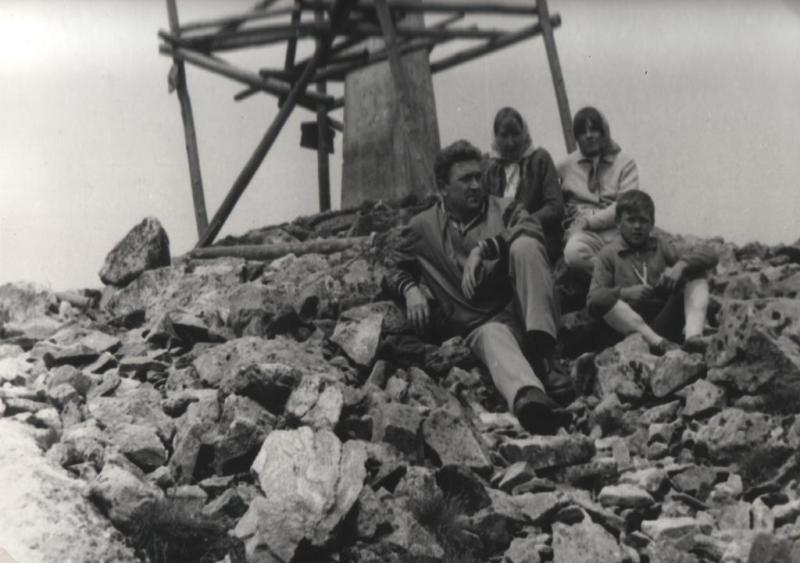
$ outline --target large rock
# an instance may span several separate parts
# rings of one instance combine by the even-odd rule
[[[147,217],[130,231],[111,251],[106,257],[105,262],[99,273],[100,277],[104,284],[122,287],[129,283],[144,271],[170,265],[169,239],[166,232],[156,218]]]
[[[120,394],[114,397],[96,397],[88,401],[89,413],[96,418],[101,425],[111,431],[124,424],[138,424],[153,428],[160,438],[165,441],[169,441],[175,429],[175,422],[161,410],[161,393],[149,385],[145,385]]]
[[[605,506],[611,506],[625,508],[645,508],[654,504],[654,499],[647,491],[631,484],[620,484],[618,485],[610,485],[603,488],[598,495],[598,501]]]
[[[33,366],[29,363],[25,357],[19,357],[0,358],[0,385],[7,383],[14,385],[24,385]]]
[[[649,348],[640,335],[634,335],[627,338],[613,347],[605,350],[596,357],[597,373],[595,380],[595,392],[602,397],[615,393],[622,401],[633,402],[640,400],[644,395],[646,389],[658,364],[658,358],[649,353]]]
[[[203,319],[208,328],[223,332],[227,329],[229,306],[229,294],[244,281],[245,261],[239,258],[224,258],[206,261],[199,265],[191,263],[148,270],[123,288],[106,286],[99,305],[111,315],[129,324],[140,324],[145,321],[154,322],[167,312],[180,311]]]
[[[392,402],[391,403],[378,405],[372,410],[373,422],[373,440],[385,442],[394,446],[399,450],[409,455],[415,456],[419,454],[421,449],[421,438],[420,429],[423,418],[419,410],[413,406]]]
[[[650,379],[650,387],[655,397],[662,398],[683,387],[688,383],[702,375],[705,369],[705,364],[700,356],[688,354],[680,350],[674,350],[666,353],[659,361]]]
[[[568,501],[563,494],[553,491],[548,492],[530,493],[525,493],[511,497],[511,499],[520,509],[531,524],[538,526],[542,526],[550,523],[551,517],[561,508],[568,504]]]
[[[614,537],[601,526],[593,521],[585,514],[583,519],[579,524],[568,525],[558,522],[553,524],[553,541],[554,563],[617,563],[623,560],[624,553]]]
[[[692,417],[701,416],[710,412],[718,410],[724,405],[725,399],[725,390],[721,387],[704,379],[697,381],[685,389],[685,396],[686,400],[683,413],[686,416]]]
[[[296,430],[275,431],[269,434],[251,468],[265,496],[256,498],[251,504],[247,513],[239,522],[234,531],[235,536],[245,541],[248,554],[271,552],[275,561],[291,561],[300,542],[307,541],[316,546],[324,545],[334,538],[336,528],[359,497],[366,474],[365,464],[367,457],[363,443],[348,440],[344,445],[328,429],[315,432],[308,427],[302,427]]]
[[[155,501],[163,497],[162,491],[133,473],[117,465],[111,464],[106,464],[102,471],[90,485],[90,496],[101,508],[115,525],[124,531],[133,532],[142,518]]]
[[[431,563],[441,561],[444,552],[437,542],[435,536],[420,524],[411,512],[395,502],[390,504],[392,532],[384,539],[385,543],[407,554],[407,560],[422,563]]]
[[[45,317],[49,314],[57,312],[57,299],[53,293],[45,288],[29,283],[7,283],[0,286],[0,324],[15,323],[20,323]]]
[[[447,407],[442,407],[431,412],[424,422],[422,428],[425,442],[437,455],[442,465],[463,465],[480,474],[486,474],[491,471],[492,466],[486,446],[469,422],[468,414],[462,412],[457,414]]]
[[[517,461],[526,461],[532,469],[540,469],[566,466],[585,462],[592,458],[595,452],[594,442],[586,436],[576,434],[574,435],[542,436],[534,436],[530,438],[505,440],[501,446],[501,452],[506,459],[512,462]]]
[[[340,320],[336,326],[331,341],[337,344],[353,362],[363,367],[369,367],[377,354],[384,314],[375,312],[360,320]]]
[[[138,466],[144,469],[149,470],[164,464],[167,459],[167,451],[152,427],[135,424],[122,424],[110,433],[113,443],[119,447],[121,452],[129,458]]]
[[[718,413],[708,420],[694,435],[695,447],[706,453],[711,460],[720,463],[724,463],[736,460],[743,453],[768,444],[770,436],[776,423],[770,416],[762,413],[751,413],[735,408],[728,408]]]
[[[217,391],[213,390],[196,391],[199,400],[190,404],[178,423],[173,443],[173,454],[170,460],[170,465],[176,478],[177,482],[184,484],[191,482],[195,478],[207,476],[202,473],[203,468],[198,466],[201,451],[204,447],[210,450],[219,440],[218,433],[220,429],[217,424],[220,416]]]
[[[279,336],[269,340],[256,337],[243,337],[209,348],[194,360],[193,364],[201,380],[206,384],[214,387],[227,385],[226,381],[230,378],[237,379],[238,369],[255,364],[281,363],[288,365],[302,373],[318,373],[320,365],[326,364],[322,351],[322,343],[314,338],[300,344],[293,338]],[[330,370],[337,371],[332,365]]]
[[[275,417],[260,405],[251,399],[236,395],[230,395],[225,400],[219,425],[219,436],[214,447],[214,462],[217,473],[228,473],[232,470],[245,471],[252,461],[268,433],[275,427]]]
[[[662,517],[655,520],[646,520],[641,523],[641,530],[656,542],[661,541],[667,542],[677,547],[686,547],[691,546],[695,535],[709,532],[711,528],[709,524],[692,517],[684,516],[677,517]]]
[[[219,386],[222,395],[236,394],[251,398],[269,410],[272,414],[281,414],[292,391],[300,382],[302,378],[302,374],[299,370],[282,363],[273,363],[248,364],[237,368],[225,375]]]
[[[273,301],[271,293],[263,284],[256,282],[241,284],[230,293],[229,324],[234,333],[238,336],[262,336],[267,334],[267,328],[276,310],[278,304]]]
[[[273,293],[277,301],[293,307],[305,317],[316,316],[334,318],[342,311],[371,302],[381,291],[381,280],[386,270],[380,265],[372,264],[365,259],[356,257],[347,252],[324,256],[317,254],[310,254],[299,256],[289,255],[273,261],[268,265],[263,274],[261,280]]]
[[[769,266],[761,268],[757,271],[736,272],[728,276],[719,276],[713,279],[712,283],[715,293],[721,293],[723,298],[730,299],[743,300],[761,298],[779,297],[796,298],[800,290],[800,267],[796,264],[785,264],[777,266]]]
[[[712,342],[707,353],[710,365],[718,369],[710,370],[709,377],[714,383],[722,384],[743,392],[753,393],[776,381],[783,385],[793,384],[800,387],[800,302],[796,299],[776,298],[745,301],[728,300],[723,303],[719,316],[719,330]]]
[[[114,397],[96,397],[88,400],[88,407],[90,414],[96,418],[102,426],[112,432],[121,426],[127,424],[137,424],[152,428],[162,440],[169,442],[175,429],[174,421],[164,413],[161,407],[161,394],[155,389],[147,384]]]
[[[286,404],[286,415],[290,418],[317,429],[334,429],[339,421],[344,401],[342,387],[338,382],[336,377],[323,374],[314,374],[304,376],[300,384],[291,394]]]

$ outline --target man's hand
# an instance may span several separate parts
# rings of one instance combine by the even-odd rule
[[[687,261],[679,260],[676,264],[664,271],[659,280],[659,286],[663,287],[670,291],[674,290],[683,279],[685,274],[686,269],[688,266]]]
[[[651,298],[654,294],[654,288],[648,285],[641,284],[633,286],[625,287],[620,290],[620,297],[624,302],[635,304]]]
[[[468,300],[474,297],[480,276],[483,260],[480,252],[480,248],[476,246],[470,253],[464,266],[462,278],[462,292]]]
[[[421,289],[415,285],[405,291],[406,313],[407,319],[419,334],[423,333],[427,328],[430,317],[430,310],[427,299]]]

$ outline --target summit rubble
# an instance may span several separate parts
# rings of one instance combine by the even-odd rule
[[[150,218],[112,252],[102,271],[110,283],[102,290],[59,295],[24,283],[0,286],[0,415],[26,426],[51,468],[86,490],[85,509],[102,512],[142,560],[230,562],[378,562],[397,561],[788,563],[800,558],[800,245],[739,247],[714,239],[722,258],[712,279],[708,348],[704,355],[677,350],[657,358],[637,335],[604,349],[592,324],[578,306],[569,278],[556,269],[564,315],[560,339],[566,365],[583,392],[569,407],[575,421],[555,436],[529,436],[508,412],[487,374],[458,337],[438,345],[420,340],[406,324],[402,309],[385,294],[381,284],[397,227],[420,208],[409,201],[404,205],[366,204],[357,210],[308,217],[221,241],[218,246],[301,242],[323,237],[370,237],[349,249],[329,254],[288,255],[266,262],[233,257],[199,260],[188,255],[164,264],[166,233]],[[587,350],[598,353],[589,363],[572,361]],[[678,246],[698,243],[693,237],[674,237]]]

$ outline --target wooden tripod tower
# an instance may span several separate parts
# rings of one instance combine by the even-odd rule
[[[320,209],[324,211],[330,208],[329,154],[334,130],[345,132],[345,125],[330,114],[346,106],[345,96],[328,93],[328,84],[335,85],[373,65],[388,65],[400,117],[397,121],[414,185],[430,185],[432,155],[416,142],[413,123],[415,78],[405,59],[422,53],[428,62],[427,77],[541,34],[544,40],[567,150],[575,150],[569,106],[552,29],[562,24],[558,14],[550,15],[547,0],[486,1],[474,0],[261,0],[247,13],[183,24],[179,22],[176,0],[166,0],[170,29],[159,31],[161,53],[173,58],[169,85],[177,92],[182,114],[198,235],[197,248],[213,242],[297,105],[316,114],[316,126],[304,123],[304,145],[317,149]],[[192,106],[184,75],[186,62],[246,86],[234,99],[240,101],[254,94],[267,93],[279,98],[277,114],[246,162],[210,223],[207,218]],[[253,71],[233,65],[219,55],[227,50],[285,44],[285,65],[281,68],[265,68]],[[478,14],[509,17],[524,24],[516,30],[489,29],[478,25],[455,25],[466,17]],[[458,39],[476,43],[436,59],[430,57],[436,47]],[[312,56],[297,60],[297,42],[307,40],[316,44]],[[425,27],[421,16],[428,15],[440,19]]]

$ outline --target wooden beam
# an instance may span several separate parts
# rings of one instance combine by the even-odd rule
[[[275,0],[265,0],[255,5],[250,11],[238,14],[217,18],[194,22],[187,23],[180,26],[180,30],[181,34],[208,29],[216,29],[223,32],[237,29],[242,25],[250,21],[275,18],[290,14],[294,8],[282,8],[271,10],[268,8],[277,1]]]
[[[285,24],[266,25],[222,33],[218,32],[205,32],[189,36],[183,36],[179,39],[163,31],[159,31],[159,36],[170,42],[174,42],[181,46],[203,51],[220,51],[259,46],[301,38],[315,38],[329,32],[327,24],[320,26],[313,23],[303,23],[299,22],[295,25]]]
[[[491,53],[513,45],[522,41],[533,37],[542,33],[542,27],[540,22],[513,32],[507,33],[495,40],[487,42],[481,45],[465,49],[436,61],[431,62],[431,72],[439,72],[470,61]],[[550,19],[552,27],[557,27],[562,23],[559,15],[555,14]]]
[[[207,33],[191,37],[176,37],[161,30],[159,34],[163,39],[181,46],[201,51],[220,51],[273,44],[287,40],[291,42],[303,38],[317,37],[330,31],[330,24],[326,22],[320,23],[302,23],[265,26],[226,33]],[[396,34],[401,37],[414,38],[467,39],[496,39],[504,35],[507,31],[499,29],[482,29],[477,26],[440,28],[434,27],[408,26],[396,26]],[[362,35],[368,37],[382,37],[382,32],[379,26],[365,21],[347,22],[342,32],[351,35]]]
[[[274,143],[302,94],[306,89],[318,66],[324,63],[329,55],[330,46],[337,31],[352,8],[355,0],[336,0],[330,14],[330,19],[333,25],[331,33],[318,41],[314,56],[290,91],[284,104],[279,110],[277,115],[247,162],[212,219],[211,223],[198,242],[197,247],[207,246],[212,243],[252,179],[264,158]]]
[[[319,209],[321,213],[331,209],[330,178],[329,153],[328,140],[328,124],[327,107],[322,104],[317,104],[317,153]],[[316,87],[317,93],[324,95],[327,93],[325,81],[319,81]],[[319,23],[324,21],[323,10],[315,10],[315,21]]]
[[[249,71],[236,67],[225,61],[185,48],[178,48],[172,49],[163,45],[160,50],[162,52],[210,71],[227,77],[241,83],[249,85],[277,96],[287,95],[291,90],[291,88],[287,83],[262,77]],[[327,96],[321,96],[314,92],[307,92],[300,96],[298,104],[315,112],[317,103],[332,104],[333,100]]]
[[[187,85],[185,69],[183,62],[173,57],[174,83],[179,101],[184,129],[184,137],[187,154],[194,212],[199,238],[208,226],[208,222],[196,135],[196,129],[194,121],[192,107]],[[176,0],[166,0],[170,28],[173,33],[178,33],[179,25]]]
[[[505,34],[505,30],[493,29],[482,29],[476,26],[456,28],[452,27],[442,28],[400,25],[395,27],[395,34],[400,37],[419,38],[464,39],[497,39]],[[369,36],[382,36],[383,32],[379,26],[364,22],[348,24],[344,31],[350,33],[358,33]]]
[[[390,9],[400,9],[407,12],[445,13],[461,12],[468,13],[502,14],[509,15],[533,15],[537,13],[537,7],[524,4],[520,2],[514,3],[486,2],[444,2],[432,0],[426,0],[421,3],[417,3],[412,0],[390,0],[389,5]],[[302,0],[303,7],[311,9],[330,7],[330,0]],[[369,10],[373,7],[372,0],[360,0],[356,6],[357,10]]]
[[[349,37],[333,45],[330,50],[331,56],[351,48],[364,40],[364,37],[354,36],[356,37]],[[241,91],[234,95],[234,100],[239,101],[243,100],[259,92],[261,90],[259,89],[251,87]],[[308,63],[310,59],[303,59],[295,64],[295,69],[298,75],[302,72],[302,70]],[[330,61],[334,59],[329,59]]]
[[[291,75],[295,62],[298,38],[297,36],[293,36],[287,42],[284,66],[284,72]],[[292,27],[297,27],[301,21],[302,12],[298,0],[294,0],[291,15],[291,23]],[[279,108],[283,103],[286,97],[281,97],[278,101]],[[296,75],[286,80],[290,83],[293,82]]]
[[[363,60],[345,65],[331,66],[319,70],[314,80],[316,81],[325,80],[344,80],[347,74],[354,71],[379,62],[385,61],[389,57],[388,50],[384,49],[373,53],[367,53],[367,57]],[[413,40],[404,44],[397,49],[399,54],[406,54],[417,50],[426,49],[430,49],[437,44],[444,41],[437,42],[430,40]]]
[[[558,55],[550,17],[547,0],[535,0],[539,10],[544,42],[553,83],[567,152],[570,153],[576,150],[576,141],[573,134],[572,119],[566,89]]]
[[[328,66],[318,70],[315,80],[344,80],[348,73],[385,60],[388,58],[388,53],[385,48],[378,51],[370,53],[366,48],[353,63],[347,66],[343,65],[336,67]],[[430,52],[433,48],[451,40],[449,39],[413,39],[408,41],[398,44],[398,50],[400,54],[406,54],[421,49],[426,49]],[[437,28],[445,28],[451,24],[463,18],[463,14],[459,13],[449,17],[430,27]]]
[[[346,250],[359,246],[368,242],[370,237],[332,238],[315,239],[308,241],[279,243],[268,245],[251,245],[217,246],[202,248],[195,248],[189,252],[189,257],[196,259],[211,259],[223,257],[231,257],[244,258],[250,260],[273,260],[290,254],[301,255],[313,253],[318,254],[329,254]]]

